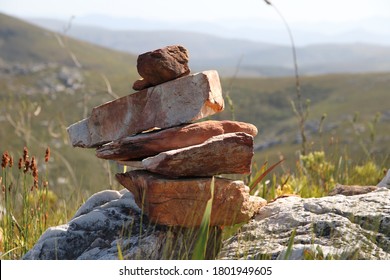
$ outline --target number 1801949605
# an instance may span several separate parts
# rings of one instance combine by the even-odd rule
[[[213,267],[213,275],[263,275],[272,275],[272,267]]]

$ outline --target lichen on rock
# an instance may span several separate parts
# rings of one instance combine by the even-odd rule
[[[263,258],[278,259],[302,259],[314,257],[321,258],[346,259],[390,259],[390,190],[386,188],[381,188],[366,194],[351,196],[337,195],[332,197],[310,198],[289,197],[279,199],[262,208],[253,220],[241,228],[240,232],[224,242],[224,246],[218,257],[222,259],[259,259]],[[287,255],[287,245],[292,237],[293,230],[295,231],[294,244]]]

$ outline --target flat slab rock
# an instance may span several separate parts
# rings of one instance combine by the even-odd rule
[[[22,258],[26,260],[119,260],[118,247],[120,248],[124,259],[129,260],[191,259],[194,244],[193,240],[197,240],[199,231],[195,229],[174,228],[156,225],[151,226],[150,221],[142,213],[141,209],[135,204],[133,196],[128,190],[124,189],[120,191],[104,190],[91,196],[79,209],[72,219],[65,224],[48,228],[42,235],[34,246]],[[206,258],[212,259],[218,251],[221,241],[221,228],[212,227],[209,232],[210,238],[207,248]]]
[[[196,123],[183,125],[154,132],[145,133],[127,137],[121,139],[107,144],[97,149],[96,156],[100,158],[113,160],[126,161],[138,159],[143,159],[147,157],[156,155],[161,152],[182,148],[203,143],[210,138],[217,135],[236,132],[243,132],[253,136],[257,135],[257,129],[254,125],[246,123],[233,121],[205,121]]]
[[[153,87],[149,88],[104,104],[94,108],[93,109],[90,117],[68,127],[68,133],[73,146],[82,147],[96,147],[121,138],[155,128],[166,128],[192,122],[214,114],[224,109],[224,102],[219,77],[217,71],[210,70],[187,76]]]
[[[187,49],[179,45],[172,45],[174,46],[169,46],[139,55],[137,61],[137,70],[143,79],[136,81],[133,86],[133,90],[141,90],[148,87],[157,85],[189,74],[190,70],[188,66],[189,57]]]
[[[371,192],[377,189],[379,187],[375,186],[365,186],[347,185],[343,185],[337,184],[335,187],[329,194],[331,196],[335,195],[340,194],[347,196],[349,196],[363,194]]]
[[[207,202],[211,197],[211,178],[168,179],[158,175],[145,171],[138,170],[125,173],[120,173],[116,175],[116,180],[134,194],[135,201],[139,207],[143,209],[151,222],[164,225],[187,227],[200,226]],[[267,203],[264,199],[249,195],[249,187],[245,186],[243,182],[219,178],[215,178],[214,197],[212,207],[210,224],[214,226],[231,225],[246,222],[262,207]]]
[[[334,188],[329,194],[330,196],[333,195],[341,194],[347,196],[362,194],[371,192],[379,188],[386,188],[390,189],[390,170],[388,170],[385,176],[377,185],[378,186],[369,186],[349,185],[343,185],[337,184]]]
[[[251,171],[251,166],[252,158],[254,153],[253,148],[253,136],[242,132],[230,133],[219,135],[212,137],[205,142],[201,144],[179,149],[163,152],[155,156],[144,159],[142,163],[145,170],[171,177],[208,176],[223,174],[249,174]]]
[[[305,199],[297,197],[280,198],[260,209],[259,213],[247,224],[242,227],[239,233],[225,241],[218,258],[223,259],[308,259],[312,258],[355,259],[390,259],[390,190],[386,188],[379,188],[371,193],[350,196],[338,195],[319,198],[309,198]],[[287,246],[295,228],[296,232],[291,252],[288,254]]]

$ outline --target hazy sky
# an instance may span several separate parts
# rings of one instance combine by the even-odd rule
[[[0,0],[0,11],[13,15],[28,17],[41,17],[66,19],[73,15],[80,16],[91,14],[102,14],[117,17],[135,17],[152,19],[175,20],[200,20],[243,19],[256,17],[264,19],[272,19],[277,18],[277,14],[261,0]],[[290,22],[346,21],[375,17],[390,17],[390,0],[271,0],[282,12]]]

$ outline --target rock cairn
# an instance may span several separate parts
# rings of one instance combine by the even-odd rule
[[[172,226],[191,227],[200,225],[208,201],[213,197],[210,225],[215,226],[232,225],[248,221],[267,202],[261,198],[250,196],[248,187],[241,181],[215,177],[213,195],[211,191],[212,176],[223,174],[250,174],[253,154],[253,138],[257,133],[257,128],[253,124],[231,121],[197,121],[222,111],[225,107],[218,73],[214,70],[191,74],[188,65],[188,52],[183,46],[169,46],[138,56],[137,69],[142,78],[134,83],[133,88],[139,91],[93,108],[89,117],[70,126],[68,130],[72,145],[76,147],[95,148],[97,157],[116,161],[121,164],[132,167],[131,171],[116,174],[117,181],[134,194],[135,201],[152,223]]]

